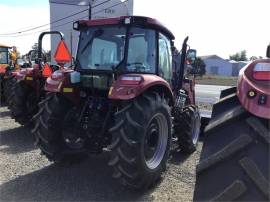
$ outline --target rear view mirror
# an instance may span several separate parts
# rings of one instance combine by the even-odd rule
[[[267,48],[266,57],[270,58],[270,43]]]
[[[197,51],[194,49],[189,49],[187,53],[187,60],[192,64],[195,62],[197,54]]]

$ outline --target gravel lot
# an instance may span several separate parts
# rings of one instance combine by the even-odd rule
[[[120,186],[115,181],[111,179],[111,171],[107,165],[109,154],[104,154],[97,156],[91,156],[82,162],[75,164],[64,165],[54,164],[47,161],[45,157],[40,155],[40,151],[33,146],[34,139],[30,132],[30,129],[23,127],[11,120],[9,110],[5,107],[0,107],[0,168],[1,172],[0,177],[0,201],[98,201],[192,201],[195,178],[195,166],[198,161],[201,148],[201,142],[198,147],[198,151],[189,156],[185,155],[180,152],[173,152],[169,161],[168,170],[159,184],[154,188],[143,193],[129,191]]]

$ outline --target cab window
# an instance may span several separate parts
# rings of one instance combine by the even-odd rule
[[[155,34],[157,33],[153,30],[149,29],[144,29],[136,27],[134,27],[130,29],[129,43],[127,61],[127,71],[131,72],[150,73],[155,73],[156,61],[156,39]]]
[[[172,75],[172,59],[171,46],[170,42],[167,37],[166,38],[163,34],[159,34],[159,70],[158,68],[159,76],[160,76],[166,80],[167,82],[171,83]]]
[[[0,48],[0,64],[8,64],[8,49],[6,48]]]

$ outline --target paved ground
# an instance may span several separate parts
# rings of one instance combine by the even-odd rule
[[[230,88],[230,86],[224,86],[206,85],[197,85],[195,86],[196,98],[200,100],[204,100],[206,102],[212,103],[210,102],[215,102],[219,99],[220,93],[221,91],[225,89]]]
[[[211,116],[212,105],[219,100],[220,94],[221,91],[225,89],[230,88],[230,86],[223,86],[205,85],[198,85],[198,84],[195,86],[196,100],[197,105],[199,105],[201,114],[201,116],[210,118]]]
[[[101,156],[93,156],[86,160],[77,164],[69,165],[57,165],[49,163],[44,156],[41,156],[39,150],[33,146],[33,138],[28,129],[17,124],[10,118],[8,109],[5,107],[0,107],[0,126],[1,130],[0,137],[0,201],[101,201],[120,201],[144,201],[192,201],[195,178],[195,166],[199,158],[201,147],[201,143],[199,144],[198,151],[190,156],[177,152],[172,152],[169,164],[169,168],[163,179],[155,188],[143,193],[129,191],[124,189],[111,179],[111,170],[107,167],[108,157],[108,153]]]

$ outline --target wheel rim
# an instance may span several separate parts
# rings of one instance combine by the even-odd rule
[[[159,113],[158,112],[151,120],[148,126],[144,142],[144,155],[146,162],[146,164],[149,169],[153,169],[157,168],[160,164],[163,158],[166,151],[168,138],[168,123],[166,118],[163,114]]]
[[[194,119],[192,121],[192,140],[193,144],[196,144],[198,142],[200,131],[200,117],[198,113],[196,112],[195,111]]]

